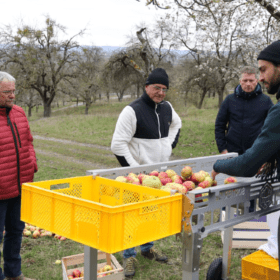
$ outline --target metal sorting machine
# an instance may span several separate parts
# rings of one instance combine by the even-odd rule
[[[280,191],[280,183],[274,182],[267,183],[254,178],[237,178],[238,182],[233,184],[224,184],[224,179],[229,176],[224,174],[219,174],[216,178],[219,186],[204,189],[194,190],[183,196],[182,227],[181,238],[183,243],[182,258],[183,280],[199,280],[199,270],[200,254],[202,250],[202,240],[209,234],[216,231],[224,231],[223,257],[213,261],[210,266],[207,275],[207,279],[228,279],[230,265],[232,242],[233,226],[243,222],[258,218],[278,210],[280,210],[280,205],[277,205],[278,198]],[[118,176],[126,176],[131,172],[136,174],[141,173],[147,174],[154,170],[161,171],[172,169],[179,175],[183,167],[187,165],[192,167],[195,173],[202,170],[210,173],[216,160],[236,157],[237,153],[227,153],[229,154],[179,160],[149,165],[143,165],[136,167],[124,167],[111,169],[93,170],[88,170],[86,175],[99,176],[114,179]],[[97,250],[89,247],[85,246],[85,280],[96,279],[96,268]],[[226,216],[225,220],[214,218],[222,214],[222,209],[225,209]],[[254,212],[249,212],[250,201],[254,200]],[[205,223],[205,213],[210,213],[210,222]]]

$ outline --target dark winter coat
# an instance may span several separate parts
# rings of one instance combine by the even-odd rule
[[[274,157],[277,161],[277,167],[278,178],[280,178],[280,103],[276,103],[270,110],[265,121],[262,129],[260,134],[255,141],[252,147],[245,152],[244,154],[237,157],[224,160],[219,160],[214,164],[213,168],[216,172],[220,173],[224,173],[232,176],[247,177],[251,177],[255,175],[263,164],[269,161]]]
[[[217,116],[215,124],[215,137],[219,152],[221,152],[226,149],[230,152],[235,152],[242,154],[249,148],[252,146],[255,140],[260,133],[263,124],[269,110],[273,105],[273,104],[270,98],[262,93],[261,86],[258,84],[255,90],[251,93],[247,93],[243,91],[240,85],[237,86],[234,93],[227,96],[223,102]]]
[[[34,172],[37,172],[37,166],[35,152],[33,146],[33,138],[30,132],[28,121],[23,109],[20,107],[15,105],[11,108],[13,109],[0,107],[0,200],[10,199],[19,196],[21,192],[21,184],[24,183],[33,181]]]

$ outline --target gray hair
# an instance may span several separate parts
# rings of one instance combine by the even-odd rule
[[[0,82],[14,82],[16,81],[14,77],[8,73],[6,72],[1,72],[0,70]]]
[[[246,66],[242,68],[240,72],[240,81],[242,77],[242,76],[244,73],[249,74],[255,74],[255,76],[258,80],[258,70],[254,67],[250,66]]]

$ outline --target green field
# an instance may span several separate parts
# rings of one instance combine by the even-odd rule
[[[79,176],[84,176],[87,170],[103,168],[109,168],[120,167],[110,150],[110,144],[117,118],[126,103],[96,103],[91,107],[88,115],[84,115],[84,106],[75,107],[62,110],[53,109],[52,117],[43,119],[41,107],[37,114],[34,109],[30,122],[31,131],[34,136],[34,146],[37,154],[39,171],[35,174],[35,181],[46,180]],[[199,110],[194,107],[186,107],[174,106],[182,120],[183,124],[178,145],[173,151],[172,159],[200,157],[218,154],[214,134],[214,124],[217,112],[217,99],[208,99],[203,109]],[[55,261],[63,257],[83,252],[83,245],[70,240],[62,241],[47,237],[36,239],[24,236],[22,247],[22,271],[28,277],[41,280],[48,279],[62,279],[62,272],[61,265],[56,265]],[[169,258],[171,262],[169,265],[148,261],[138,254],[138,267],[136,275],[133,279],[140,280],[156,279],[177,280],[182,279],[182,259],[181,254],[182,242],[173,236],[155,242],[155,247],[161,249]],[[222,256],[222,245],[220,232],[215,232],[204,239],[200,262],[200,279],[205,279],[208,267],[215,258]],[[232,249],[232,262],[229,279],[241,279],[241,259],[254,250]],[[116,257],[122,263],[121,253],[116,253]]]

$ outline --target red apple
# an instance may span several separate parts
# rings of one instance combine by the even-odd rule
[[[33,238],[35,239],[39,237],[40,237],[40,231],[39,230],[35,230],[32,235]]]
[[[73,272],[73,276],[76,277],[80,277],[81,271],[78,269],[74,269]]]
[[[193,190],[195,187],[195,186],[194,182],[190,181],[185,181],[182,185],[187,188],[187,191]]]
[[[160,172],[158,176],[160,179],[167,178],[169,178],[168,174],[165,172]]]
[[[237,181],[235,177],[229,177],[224,180],[224,184],[228,184],[237,182]]]
[[[217,181],[215,180],[212,181],[212,186],[217,186]]]
[[[204,181],[200,183],[199,182],[198,186],[203,188],[207,188],[211,186],[210,182],[208,181]]]
[[[155,170],[153,171],[148,175],[153,176],[158,176],[159,174],[159,172]]]
[[[168,183],[172,183],[172,179],[168,177],[166,178],[162,178],[161,181],[162,185],[166,185]]]

